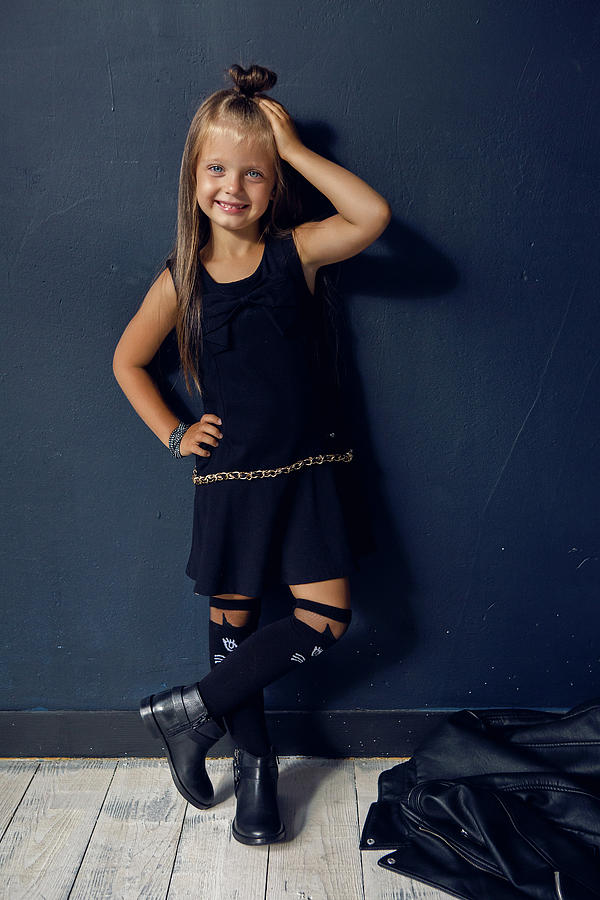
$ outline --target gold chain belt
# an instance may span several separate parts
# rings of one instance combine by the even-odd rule
[[[198,475],[196,467],[193,471],[192,479],[195,485],[233,479],[249,480],[257,478],[273,477],[299,469],[303,466],[335,461],[350,462],[353,458],[353,449],[341,453],[320,454],[316,456],[311,456],[288,465],[272,469],[261,469],[249,471],[234,471],[213,473],[202,476]]]

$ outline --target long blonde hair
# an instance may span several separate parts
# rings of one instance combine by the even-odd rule
[[[177,318],[175,327],[181,365],[188,393],[192,396],[192,383],[203,397],[200,360],[202,356],[202,300],[199,253],[210,237],[210,221],[198,205],[196,195],[196,170],[203,143],[216,134],[226,134],[236,141],[255,139],[271,156],[275,174],[275,193],[267,209],[259,221],[260,240],[270,236],[281,237],[289,233],[302,220],[302,201],[293,170],[278,154],[275,138],[268,118],[254,98],[276,85],[277,76],[273,71],[254,64],[245,69],[235,63],[225,72],[234,82],[233,87],[218,90],[205,99],[194,115],[187,134],[180,168],[176,240],[166,259],[171,261],[171,270],[177,294]],[[323,294],[331,323],[335,318],[332,283],[319,269],[316,288]]]

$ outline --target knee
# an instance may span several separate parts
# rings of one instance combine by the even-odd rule
[[[252,612],[247,610],[224,610],[210,606],[210,620],[218,624],[228,624],[239,628],[247,625],[253,621],[256,615]]]
[[[256,627],[261,611],[261,597],[246,597],[239,595],[233,598],[216,595],[212,595],[210,599],[210,620],[219,624],[229,624],[235,627],[241,627],[249,625]]]
[[[331,640],[337,642],[342,638],[349,628],[352,618],[352,610],[348,608],[343,608],[317,602],[303,598],[296,598],[293,615],[323,635],[327,634]]]

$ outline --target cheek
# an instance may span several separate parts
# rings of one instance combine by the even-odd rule
[[[209,179],[203,178],[197,179],[196,193],[205,196],[211,196],[215,191],[216,187],[215,182]]]
[[[196,200],[199,206],[206,208],[210,203],[210,202],[201,186],[197,186],[196,191]]]
[[[263,205],[267,204],[271,196],[271,187],[267,184],[263,184],[252,193],[253,198],[257,204],[261,204]]]
[[[213,198],[207,189],[206,189],[201,186],[197,186],[196,191],[196,202],[202,211],[207,215],[212,214],[213,208]]]

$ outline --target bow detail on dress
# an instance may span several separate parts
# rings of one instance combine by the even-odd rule
[[[205,293],[203,297],[203,310],[204,340],[212,345],[212,353],[218,353],[231,347],[231,325],[236,316],[245,308],[252,306],[262,309],[280,334],[284,336],[297,321],[297,300],[289,289],[288,279],[284,277],[270,278],[266,283],[258,286],[240,298],[233,298],[224,293],[214,292]]]

